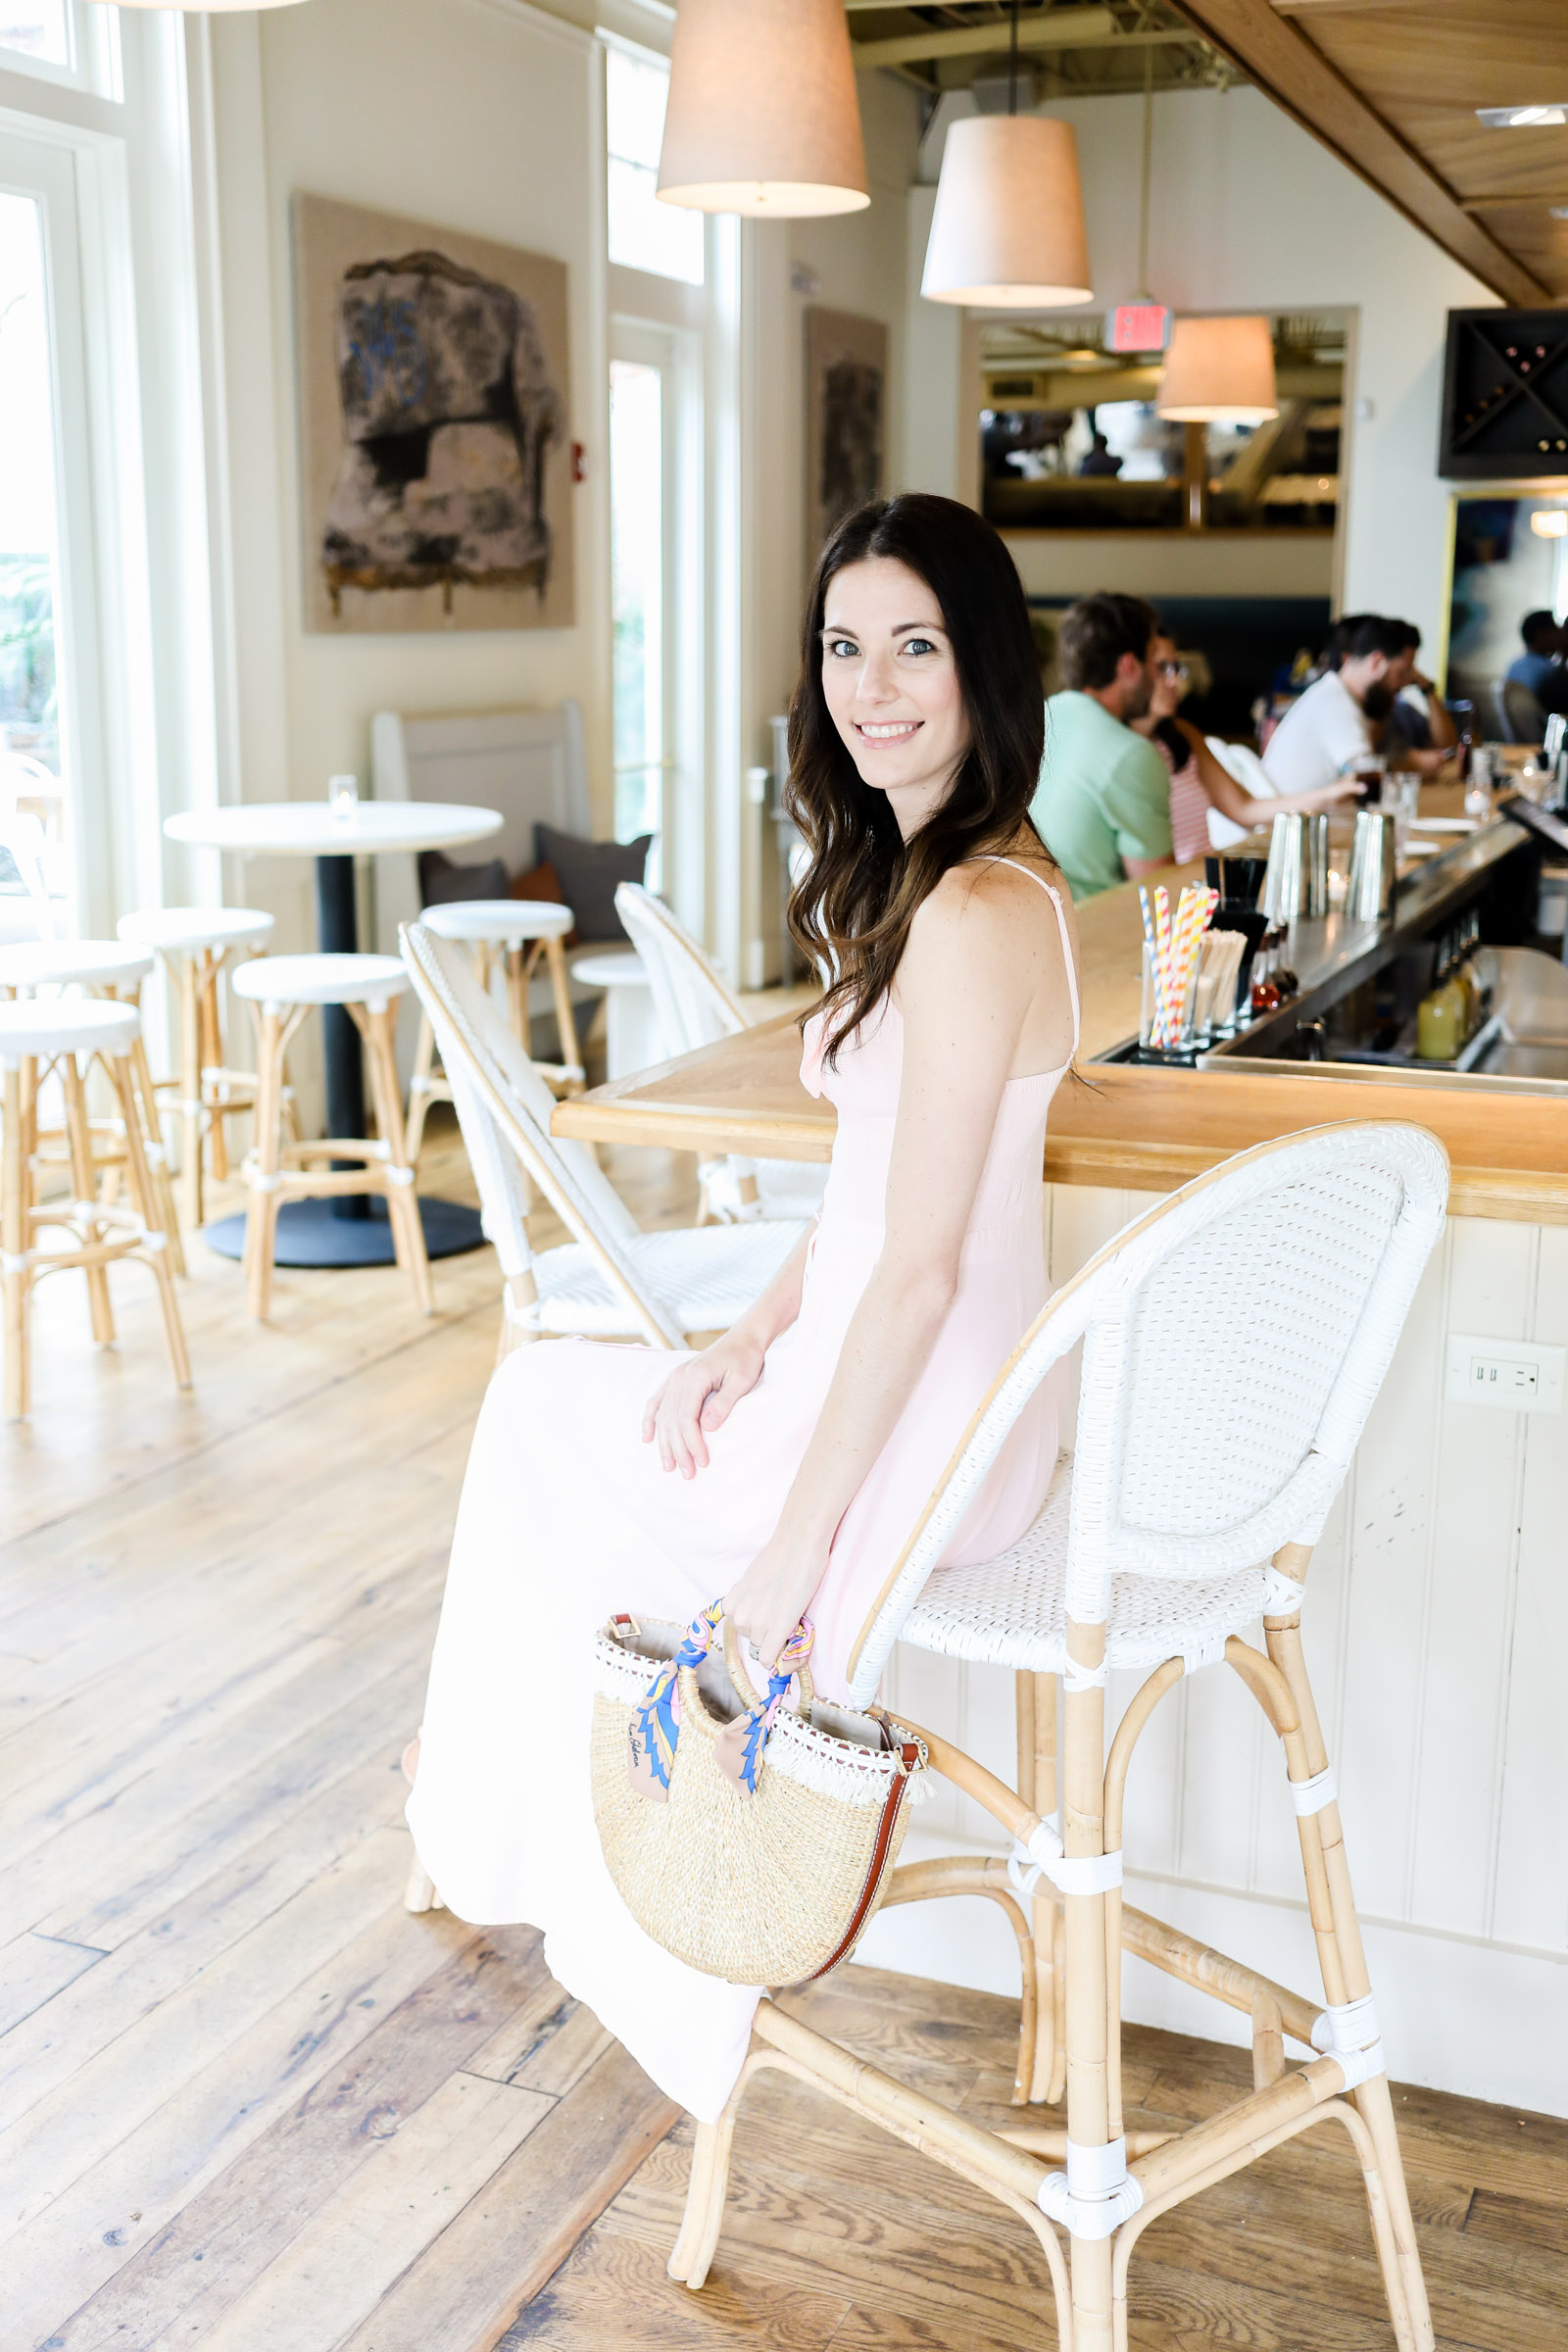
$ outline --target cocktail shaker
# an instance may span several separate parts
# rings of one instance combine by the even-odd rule
[[[1396,817],[1392,811],[1365,808],[1356,814],[1352,843],[1346,911],[1352,920],[1381,921],[1392,912],[1396,885]]]
[[[1272,925],[1287,925],[1299,916],[1322,916],[1328,912],[1328,819],[1326,815],[1278,814],[1273,820],[1267,870],[1261,906]]]

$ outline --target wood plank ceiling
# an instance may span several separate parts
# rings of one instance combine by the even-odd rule
[[[1568,0],[1175,0],[1183,16],[1250,78],[1509,305],[1528,308],[1568,301],[1568,124],[1490,129],[1477,119],[1478,108],[1568,103]]]

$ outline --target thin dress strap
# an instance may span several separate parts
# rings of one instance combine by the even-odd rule
[[[1057,917],[1074,1023],[1074,1054],[1080,1041],[1080,1015],[1079,997],[1071,942],[1065,914],[1057,889],[1030,867],[1019,860],[994,854],[986,854],[972,861],[1003,863],[1023,874],[1044,890],[1052,902]]]

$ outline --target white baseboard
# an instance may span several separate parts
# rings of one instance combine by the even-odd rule
[[[1363,1933],[1391,2077],[1398,2081],[1568,2118],[1568,1963],[1551,1955],[1365,1920]],[[1014,1936],[999,1906],[976,1896],[903,1905],[874,1919],[856,1958],[859,1963],[1017,1997],[1018,1974]],[[1309,1996],[1319,1982],[1305,1906],[1128,1875],[1127,1900]],[[1123,2001],[1126,2020],[1244,2046],[1250,2037],[1243,2016],[1132,1957],[1123,1964]],[[965,1849],[961,1840],[914,1826],[906,1840],[904,1861]]]

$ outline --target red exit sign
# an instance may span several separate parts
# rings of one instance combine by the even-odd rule
[[[1116,353],[1142,353],[1164,350],[1168,347],[1171,325],[1171,313],[1165,306],[1154,304],[1130,304],[1117,307],[1112,316],[1110,347]]]

